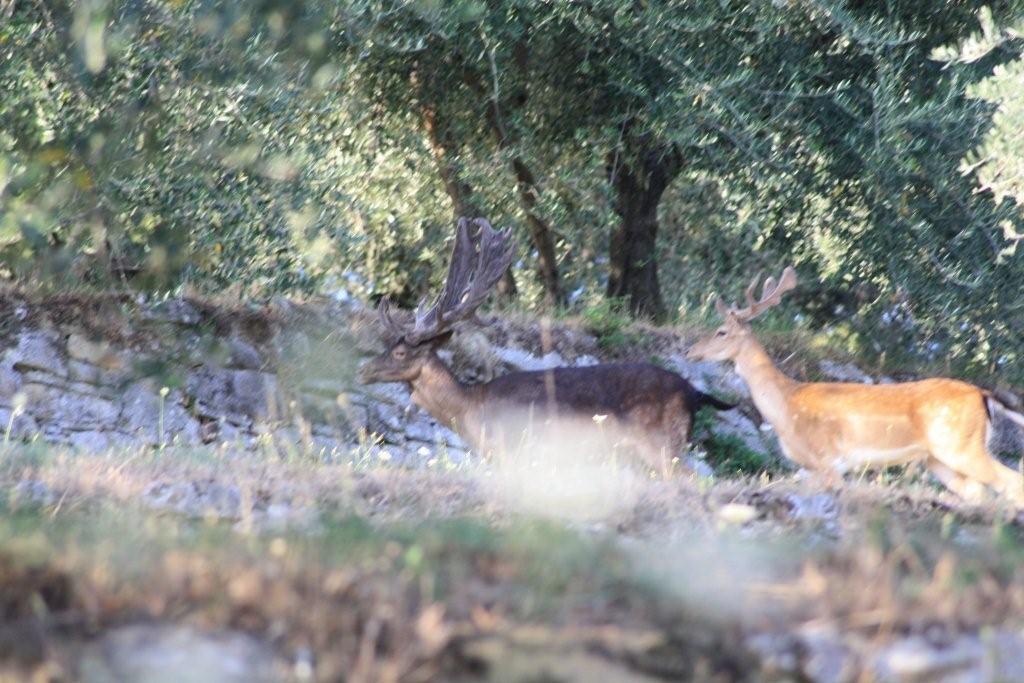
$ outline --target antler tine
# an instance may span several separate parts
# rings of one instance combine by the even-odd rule
[[[441,293],[430,308],[426,309],[426,296],[417,306],[412,329],[405,335],[409,341],[423,340],[444,333],[443,312],[459,299],[459,293],[465,289],[472,274],[472,261],[474,254],[473,241],[469,233],[469,221],[465,218],[459,218],[450,259],[448,273]]]
[[[390,300],[386,297],[382,297],[379,302],[377,309],[378,317],[381,324],[389,335],[401,337],[404,332],[404,328],[393,317],[391,313],[391,305]]]
[[[748,308],[752,308],[756,305],[756,301],[754,297],[754,293],[758,284],[761,280],[762,274],[760,271],[752,280],[745,290],[744,295]]]
[[[747,307],[743,309],[735,309],[731,312],[737,318],[744,321],[748,321],[780,303],[782,295],[796,287],[797,281],[796,271],[790,266],[786,266],[778,281],[770,276],[765,280],[760,299],[755,301],[753,294],[756,288],[760,275],[749,285],[745,292]]]
[[[476,266],[472,273],[472,279],[447,317],[453,322],[470,317],[486,298],[490,291],[508,268],[514,258],[514,247],[509,230],[499,231],[493,229],[488,221],[479,217],[473,221],[479,228],[479,251]]]
[[[415,328],[407,336],[408,340],[415,343],[437,336],[459,321],[471,317],[512,262],[514,250],[509,230],[499,231],[493,229],[488,221],[479,217],[471,222],[480,228],[475,242],[480,246],[477,251],[469,231],[469,221],[464,218],[459,220],[457,233],[447,280],[444,289],[433,307],[428,311],[418,313]]]

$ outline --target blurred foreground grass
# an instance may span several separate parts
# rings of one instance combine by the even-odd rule
[[[1024,543],[1020,529],[999,506],[957,508],[945,494],[910,477],[881,481],[853,481],[836,497],[793,479],[622,481],[622,504],[595,510],[588,516],[560,515],[559,483],[543,470],[531,470],[534,488],[545,489],[544,511],[514,499],[527,495],[522,472],[511,487],[495,486],[501,469],[483,467],[430,471],[282,459],[263,453],[177,451],[76,454],[52,447],[5,448],[0,461],[0,652],[9,679],[77,680],[93,645],[118,626],[141,623],[186,624],[207,632],[239,631],[255,637],[273,656],[272,680],[762,680],[744,639],[754,632],[788,632],[824,623],[844,637],[873,642],[941,627],[951,633],[1024,626]],[[234,486],[241,493],[238,508],[223,512],[153,506],[152,487],[180,485],[199,492]],[[270,524],[256,512],[275,505],[307,510],[300,523]],[[579,504],[580,487],[566,488],[573,504]]]

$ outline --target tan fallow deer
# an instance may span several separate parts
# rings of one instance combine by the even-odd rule
[[[668,475],[674,458],[682,455],[692,433],[693,415],[704,404],[723,411],[734,407],[699,391],[678,374],[649,363],[626,363],[512,372],[486,383],[468,384],[459,381],[435,351],[450,338],[456,322],[477,321],[476,311],[513,259],[513,246],[508,232],[495,231],[484,219],[460,219],[446,282],[436,302],[428,310],[422,303],[411,320],[401,321],[385,299],[377,309],[387,340],[386,350],[360,367],[359,378],[363,383],[404,382],[410,387],[412,401],[461,436],[478,455],[504,455],[521,443],[524,431],[537,430],[542,434],[560,430],[585,435],[604,434],[600,444],[622,444],[661,475]]]
[[[734,362],[736,371],[747,384],[756,407],[775,430],[785,456],[801,466],[833,478],[853,470],[919,462],[951,490],[967,500],[978,500],[989,487],[1004,495],[1019,508],[1024,506],[1024,477],[989,454],[987,444],[993,412],[997,410],[1024,426],[1024,415],[1012,412],[989,392],[965,382],[944,378],[889,384],[797,382],[781,372],[752,333],[749,321],[780,302],[782,296],[798,284],[794,268],[787,267],[777,282],[769,276],[758,300],[753,296],[760,277],[756,278],[745,291],[746,307],[726,306],[719,297],[715,305],[724,322],[713,335],[694,344],[687,355],[692,359]]]

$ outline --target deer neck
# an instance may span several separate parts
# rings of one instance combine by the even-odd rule
[[[417,378],[409,383],[412,401],[444,425],[457,431],[464,426],[467,415],[474,405],[477,391],[475,386],[461,383],[435,353],[430,355]]]
[[[745,381],[750,391],[752,399],[759,412],[777,431],[788,417],[788,399],[797,383],[779,370],[759,342],[751,337],[743,346],[734,361],[737,374]]]

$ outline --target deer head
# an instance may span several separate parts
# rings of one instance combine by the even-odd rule
[[[790,266],[785,268],[778,282],[772,276],[765,279],[760,298],[755,300],[754,293],[760,280],[760,275],[754,278],[745,291],[746,306],[742,308],[735,306],[726,306],[720,297],[716,297],[716,308],[724,323],[710,336],[694,344],[687,354],[688,358],[699,360],[734,360],[742,350],[747,340],[751,338],[750,321],[767,310],[779,304],[784,294],[797,286],[797,278],[795,270]]]
[[[429,309],[421,302],[411,320],[397,320],[387,299],[382,299],[378,308],[378,315],[387,340],[388,350],[360,367],[359,378],[362,383],[387,382],[412,382],[418,378],[426,361],[433,355],[435,350],[450,338],[455,324],[464,320],[479,321],[474,314],[514,259],[514,248],[509,231],[497,231],[485,220],[460,218],[458,224],[446,282],[440,295]],[[479,229],[471,235],[471,225]]]

